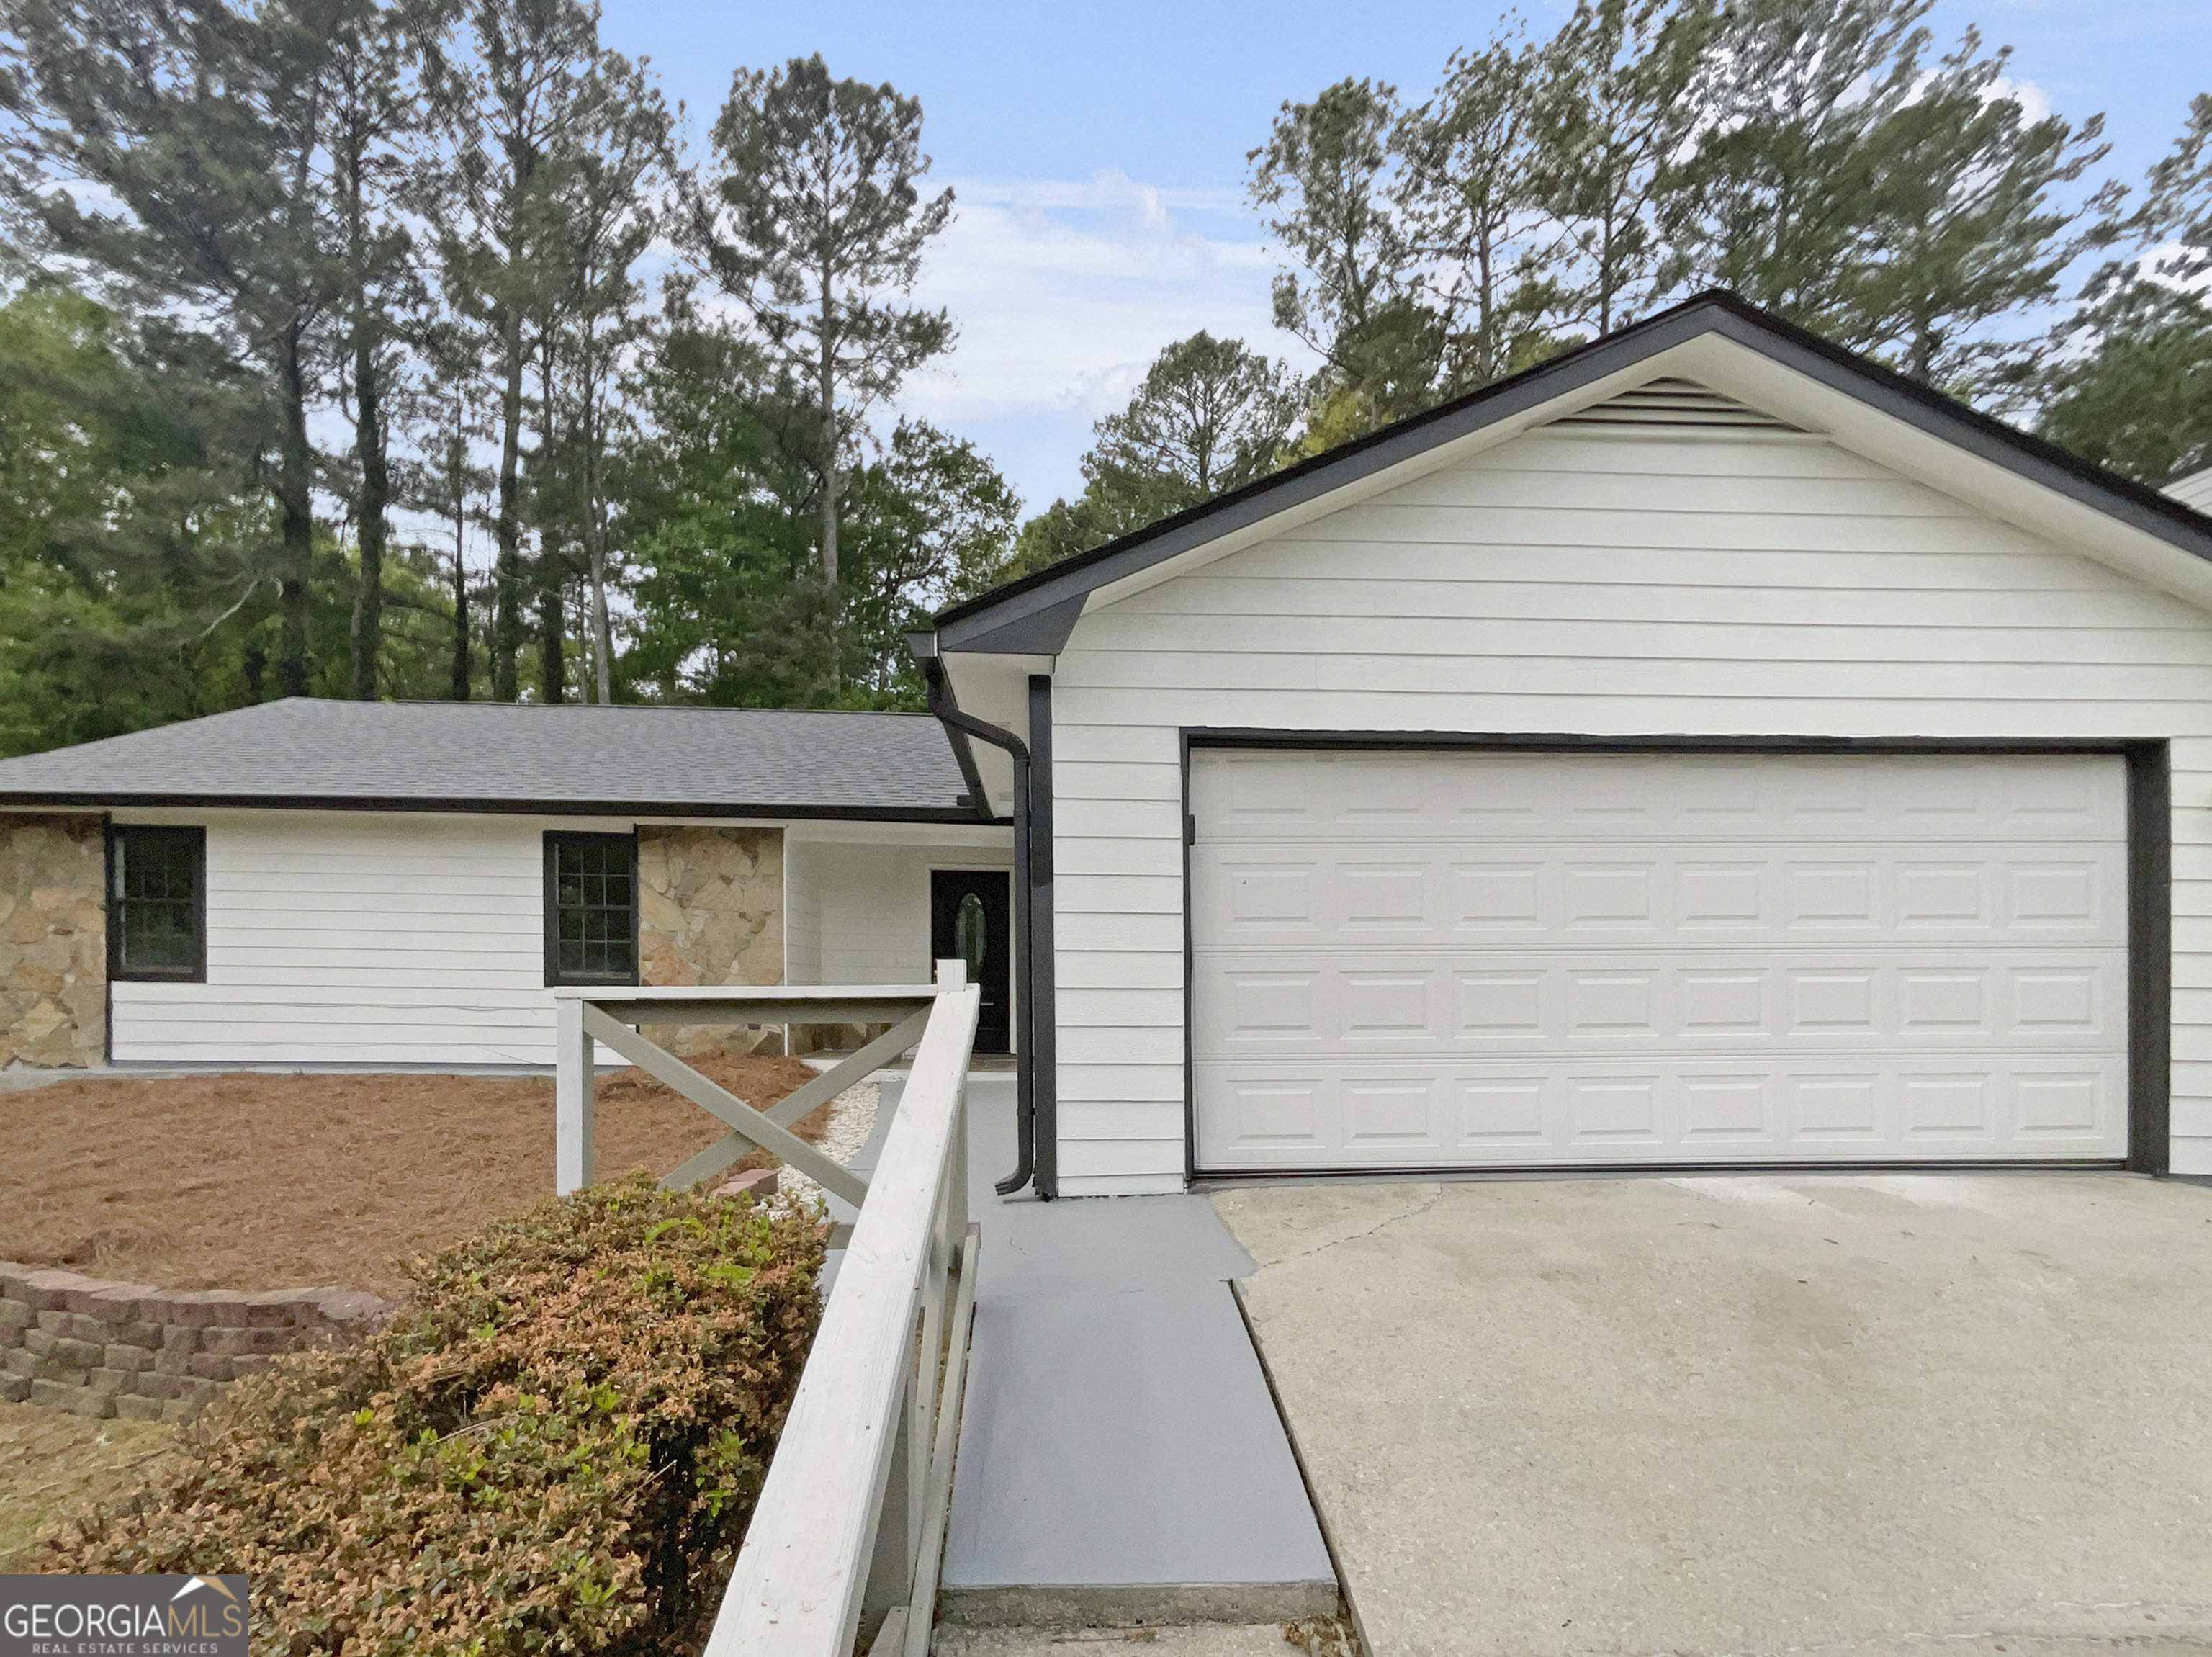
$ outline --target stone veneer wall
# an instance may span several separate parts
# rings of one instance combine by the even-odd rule
[[[0,1398],[46,1404],[97,1418],[185,1420],[196,1414],[234,1380],[265,1368],[276,1354],[355,1338],[380,1325],[394,1307],[374,1295],[338,1288],[289,1289],[255,1294],[238,1291],[174,1291],[0,1261]]]
[[[0,1065],[90,1066],[103,1063],[106,1033],[105,845],[102,822],[97,816],[0,814]]]
[[[783,974],[783,839],[780,829],[643,825],[638,829],[641,982],[647,985],[775,985]],[[740,1032],[718,1026],[653,1027],[649,1036],[672,1052],[690,1057],[730,1045],[752,1045]],[[759,1048],[772,1051],[772,1035]]]

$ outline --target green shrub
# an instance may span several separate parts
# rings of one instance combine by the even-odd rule
[[[238,1386],[189,1432],[180,1468],[116,1511],[96,1515],[46,1544],[37,1569],[82,1572],[246,1572],[252,1577],[252,1638],[258,1654],[398,1657],[398,1654],[643,1654],[702,1644],[819,1318],[820,1230],[805,1218],[657,1188],[642,1175],[549,1202],[410,1269],[415,1286],[391,1325],[350,1349],[293,1355]]]

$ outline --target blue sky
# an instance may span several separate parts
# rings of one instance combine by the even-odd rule
[[[831,0],[771,8],[672,0],[606,0],[603,34],[616,49],[648,56],[671,96],[688,102],[693,133],[702,134],[727,93],[731,70],[820,50],[835,73],[890,82],[923,100],[926,146],[962,205],[925,271],[921,297],[952,309],[963,338],[946,364],[909,388],[904,405],[979,442],[1035,509],[1081,486],[1077,464],[1095,418],[1118,407],[1158,348],[1202,326],[1298,361],[1298,352],[1268,324],[1266,290],[1276,263],[1243,197],[1244,154],[1264,138],[1275,108],[1348,74],[1383,77],[1415,96],[1431,88],[1451,50],[1488,34],[1490,8],[1155,0],[1057,5]],[[2014,46],[2014,79],[2070,119],[2106,112],[2113,173],[2133,184],[2172,142],[2192,94],[2212,90],[2212,0],[1940,0],[1932,21],[1944,43],[1973,22],[1989,41]],[[1548,33],[1569,9],[1558,0],[1528,0],[1531,27]]]

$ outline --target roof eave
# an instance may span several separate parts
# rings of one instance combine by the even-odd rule
[[[582,817],[671,817],[976,825],[977,812],[963,807],[866,807],[813,804],[677,801],[456,798],[412,796],[331,796],[132,791],[0,791],[0,809],[94,810],[136,809],[246,809]]]

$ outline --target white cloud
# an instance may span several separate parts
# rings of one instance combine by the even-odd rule
[[[1109,170],[1085,181],[954,180],[957,216],[929,253],[915,300],[948,308],[961,328],[957,350],[907,385],[901,406],[981,442],[1033,503],[1080,487],[1076,466],[1092,420],[1119,407],[1162,346],[1203,328],[1309,367],[1304,351],[1272,326],[1268,289],[1279,261],[1258,224],[1231,192],[1164,190]]]
[[[2049,94],[2036,82],[2000,75],[1990,82],[1988,91],[1990,101],[2011,100],[2020,104],[2024,120],[2029,123],[2039,122],[2051,116],[2052,107]]]

